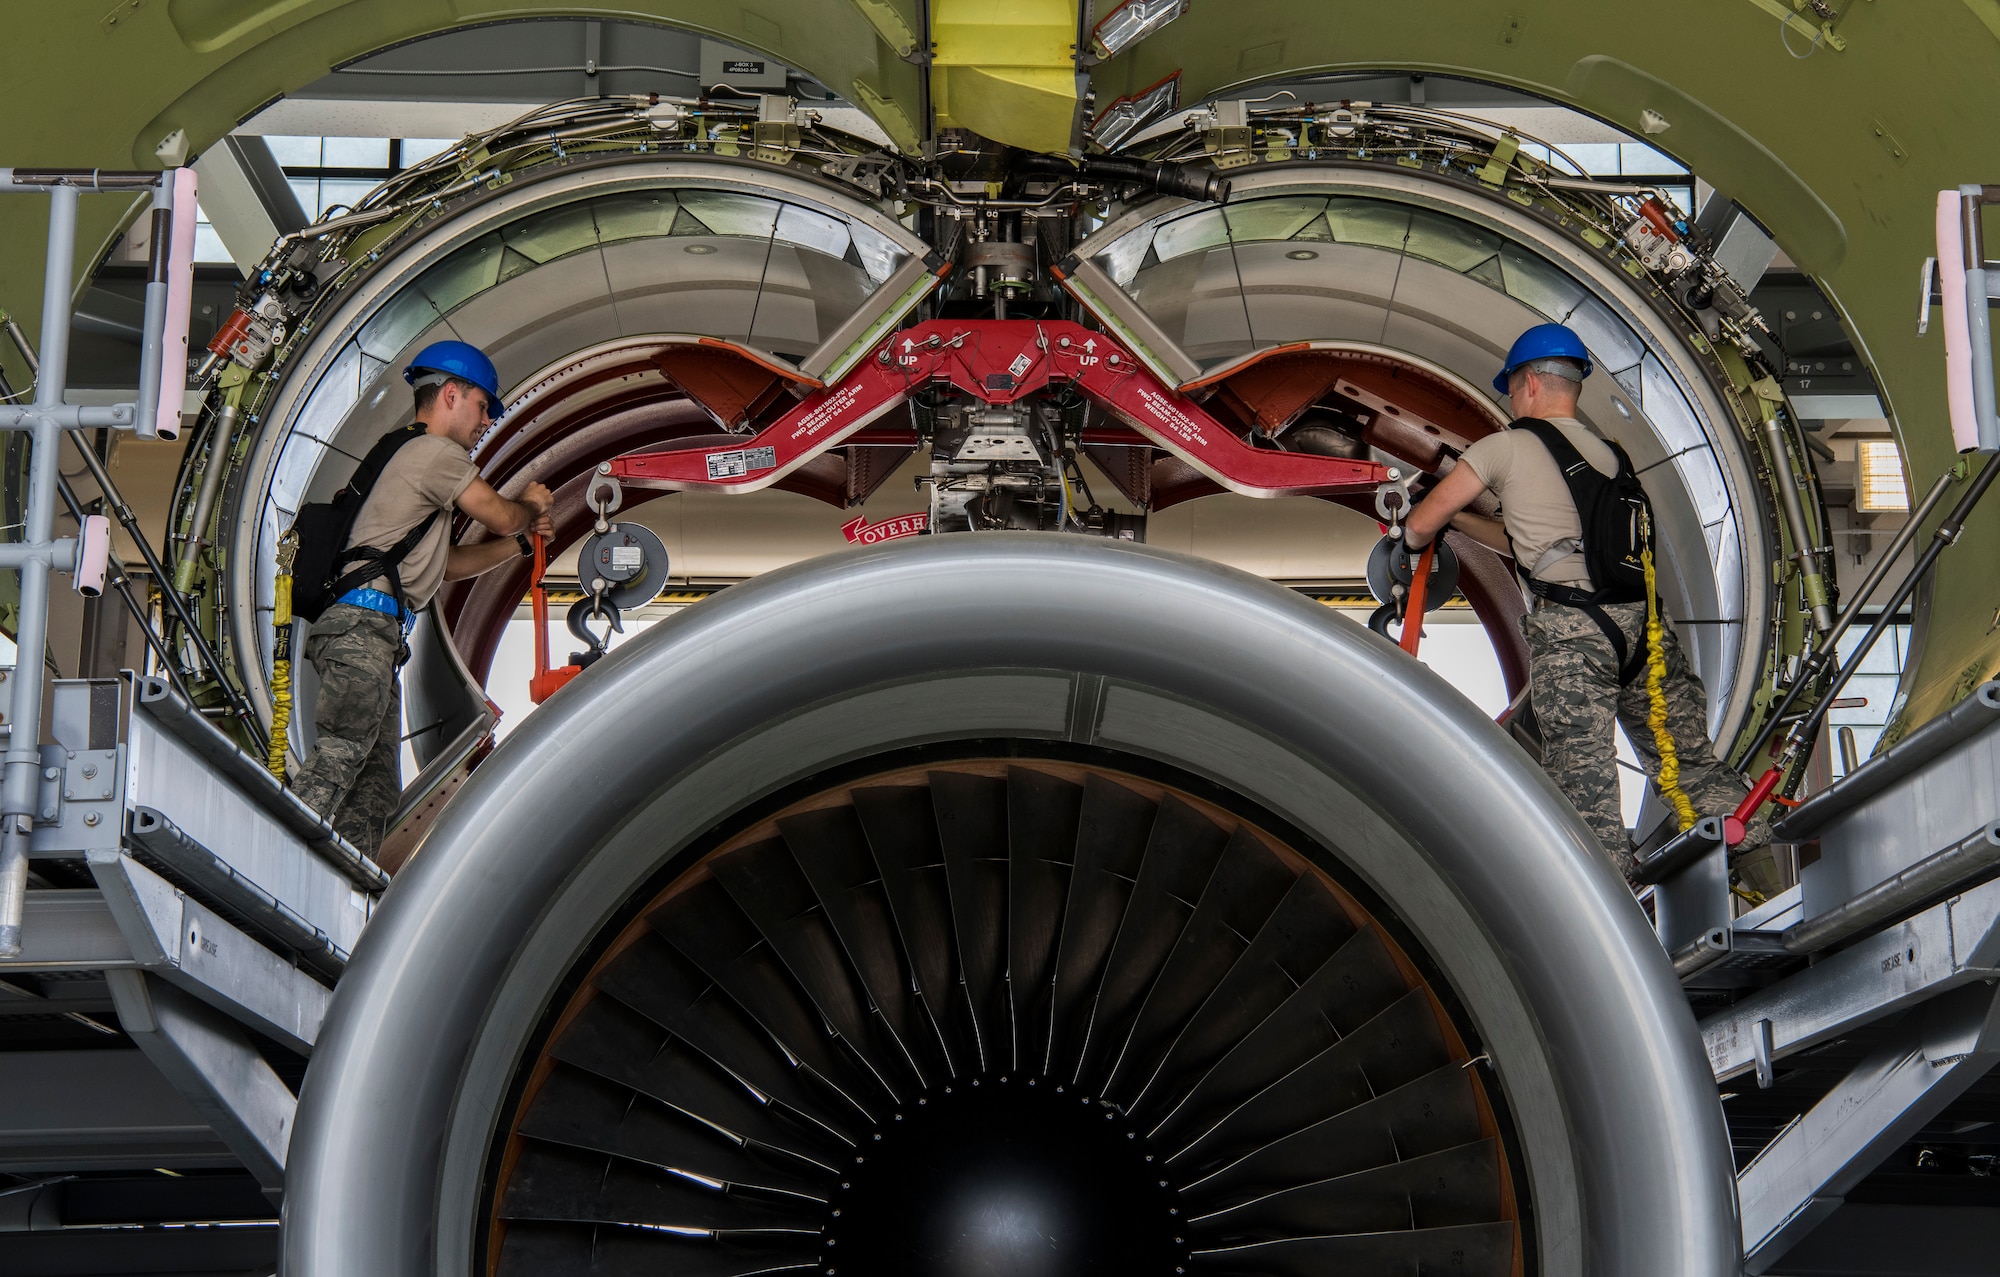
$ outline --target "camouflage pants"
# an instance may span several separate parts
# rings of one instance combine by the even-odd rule
[[[1657,783],[1661,759],[1647,719],[1651,708],[1644,672],[1628,686],[1619,686],[1617,656],[1607,636],[1585,611],[1543,600],[1521,623],[1529,651],[1531,700],[1544,741],[1544,768],[1585,820],[1619,870],[1629,877],[1636,862],[1622,815],[1613,723],[1621,723],[1649,778]],[[1747,793],[1747,783],[1717,759],[1709,738],[1706,694],[1670,625],[1663,628],[1667,725],[1680,763],[1680,784],[1700,816],[1732,811]],[[1632,654],[1644,643],[1645,603],[1605,605],[1603,611],[1621,630]],[[1754,853],[1769,841],[1769,823],[1761,818],[1752,823],[1739,854]]]
[[[293,782],[294,791],[311,807],[329,819],[338,833],[367,855],[374,856],[400,801],[401,704],[396,660],[402,637],[398,624],[383,613],[339,603],[328,608],[313,627],[306,652],[320,680],[315,719],[317,741]]]

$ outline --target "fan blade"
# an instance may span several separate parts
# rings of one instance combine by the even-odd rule
[[[1169,795],[1161,804],[1151,829],[1145,855],[1099,985],[1077,1073],[1077,1084],[1108,1071],[1124,1043],[1133,1017],[1180,936],[1222,854],[1230,835],[1189,805]]]
[[[761,1231],[817,1235],[822,1211],[796,1198],[779,1201],[725,1191],[674,1173],[591,1152],[527,1141],[517,1159],[500,1207],[504,1218],[645,1225],[687,1231],[730,1232]]]
[[[1044,1071],[1052,1076],[1073,1077],[1083,1049],[1092,992],[1097,987],[1137,879],[1158,804],[1100,776],[1090,775],[1085,780],[1075,842],[1075,853],[1052,987],[1049,1056]]]
[[[1008,942],[1007,985],[1013,1012],[1012,1069],[1039,1069],[1047,1057],[1047,1026],[1056,950],[1075,850],[1082,787],[1042,772],[1012,767],[1008,774]]]
[[[763,1161],[717,1131],[618,1085],[564,1065],[553,1070],[537,1091],[518,1129],[521,1135],[547,1143],[611,1155],[692,1176],[823,1203],[834,1186],[830,1178],[780,1169]]]
[[[930,776],[933,805],[947,874],[962,978],[970,1007],[982,1069],[1002,1066],[1011,1033],[1003,984],[1005,949],[1007,867],[1006,784],[996,778],[941,771]]]
[[[950,894],[928,787],[905,786],[857,789],[854,793],[855,808],[882,876],[882,882],[926,1017],[936,1034],[950,1070],[956,1075],[976,1057],[971,1042],[953,1016],[963,993],[954,975],[953,929]]]
[[[1451,1062],[1423,1078],[1308,1126],[1290,1122],[1287,1133],[1189,1185],[1185,1193],[1192,1206],[1211,1210],[1247,1201],[1262,1195],[1426,1154],[1478,1139],[1482,1134],[1472,1080],[1461,1063]]]
[[[661,1230],[633,1227],[561,1224],[527,1221],[507,1224],[495,1277],[549,1277],[550,1273],[594,1277],[653,1277],[666,1272],[678,1277],[765,1277],[773,1274],[815,1271],[820,1265],[818,1249],[796,1243],[760,1245],[744,1241],[678,1235]]]
[[[1169,1052],[1132,1106],[1139,1114],[1177,1102],[1196,1077],[1207,1070],[1241,1038],[1280,1006],[1356,932],[1339,900],[1315,874],[1299,875],[1236,963],[1180,1031]]]
[[[811,885],[784,839],[776,839],[743,847],[712,861],[712,872],[777,953],[827,1023],[857,1059],[870,1070],[892,1103],[901,1102],[872,1046],[872,1020],[841,945]]]
[[[823,1126],[786,1121],[738,1077],[730,1075],[638,1013],[609,997],[593,999],[565,1028],[550,1052],[552,1058],[645,1094],[758,1151],[783,1154],[813,1168],[830,1172],[835,1164],[843,1164],[851,1154]]]
[[[711,878],[695,883],[660,906],[647,918],[650,925],[715,983],[793,1057],[865,1112],[876,1099],[848,1060],[829,1042],[824,1023],[791,979],[785,965],[758,927],[737,907],[719,880]]]
[[[1247,828],[1239,828],[1230,840],[1195,909],[1142,1006],[1104,1092],[1129,1108],[1131,1098],[1155,1069],[1178,1028],[1187,1023],[1240,958],[1299,876]]]
[[[1150,1134],[1162,1147],[1178,1150],[1246,1100],[1330,1046],[1407,993],[1407,982],[1373,928],[1356,934],[1277,1009],[1230,1050]]]
[[[1184,1153],[1175,1153],[1168,1161],[1186,1167],[1207,1167],[1233,1158],[1309,1124],[1339,1114],[1373,1096],[1382,1095],[1451,1062],[1435,1020],[1427,992],[1414,989],[1373,1020],[1231,1111]]]
[[[1417,1277],[1433,1273],[1464,1277],[1508,1277],[1513,1272],[1516,1227],[1508,1223],[1490,1223],[1440,1229],[1296,1238],[1193,1253],[1192,1264],[1200,1270],[1234,1274],[1254,1274],[1272,1277],[1324,1277],[1335,1272],[1345,1277]]]
[[[920,1035],[910,976],[906,973],[881,875],[853,807],[821,809],[778,821],[779,828],[817,897],[869,999],[879,1031],[873,1036],[889,1040],[904,1074],[914,1079],[916,1090],[925,1086],[927,1071],[941,1068],[936,1060],[922,1061],[918,1056],[929,1034]]]
[[[1190,1227],[1208,1239],[1237,1242],[1322,1234],[1378,1232],[1409,1228],[1428,1229],[1496,1221],[1504,1209],[1500,1189],[1498,1141],[1487,1138],[1407,1161],[1284,1190],[1188,1222]]]
[[[868,1115],[856,1113],[849,1104],[830,1114],[821,1088],[808,1089],[796,1068],[782,1056],[775,1043],[714,984],[661,937],[654,933],[642,936],[596,979],[599,990],[663,1027],[738,1079],[799,1115],[822,1126],[848,1144],[857,1142],[850,1127]]]

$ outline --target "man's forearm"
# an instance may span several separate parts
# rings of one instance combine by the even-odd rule
[[[1512,547],[1508,539],[1503,522],[1466,511],[1462,511],[1452,519],[1450,527],[1464,533],[1489,548],[1511,557]]]
[[[510,534],[467,545],[453,546],[448,552],[445,575],[447,581],[461,580],[480,575],[514,558],[521,557],[518,544]]]
[[[536,516],[535,511],[530,505],[516,501],[507,501],[507,505],[510,516],[507,528],[496,527],[489,529],[501,536],[509,537],[527,530]]]

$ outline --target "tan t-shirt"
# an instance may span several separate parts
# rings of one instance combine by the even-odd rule
[[[1526,430],[1510,429],[1475,440],[1461,457],[1501,502],[1501,517],[1514,546],[1519,570],[1551,584],[1590,587],[1590,581],[1582,555],[1573,550],[1534,572],[1549,548],[1564,540],[1581,540],[1581,522],[1560,470],[1544,443]],[[1617,463],[1612,449],[1586,425],[1573,418],[1550,419],[1592,467],[1608,477],[1616,473]]]
[[[428,604],[443,582],[451,527],[450,509],[479,473],[465,449],[444,436],[423,434],[402,445],[382,472],[353,525],[348,547],[367,546],[387,551],[433,511],[444,511],[398,567],[407,605],[415,612]],[[366,583],[362,588],[390,591],[386,576]]]

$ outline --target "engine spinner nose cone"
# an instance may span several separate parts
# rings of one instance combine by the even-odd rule
[[[987,1077],[935,1089],[920,1102],[886,1120],[862,1147],[831,1204],[823,1271],[887,1277],[1078,1277],[1087,1274],[1174,1274],[1189,1261],[1177,1194],[1141,1133],[1115,1107],[1041,1080]]]

